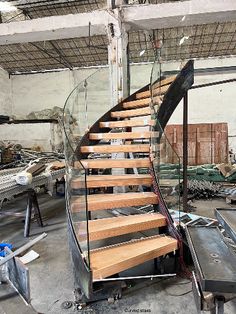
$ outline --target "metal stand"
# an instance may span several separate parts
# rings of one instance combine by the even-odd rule
[[[215,310],[215,314],[223,314],[224,312],[224,299],[216,298],[215,301],[216,306]]]
[[[27,203],[26,213],[10,211],[0,211],[0,215],[5,216],[25,217],[24,232],[24,237],[29,237],[30,229],[31,218],[32,214],[32,209],[34,212],[34,216],[36,219],[40,227],[43,227],[43,224],[39,206],[38,204],[37,195],[35,191],[36,190],[30,189],[27,191],[23,193],[25,194],[26,192],[28,196]]]
[[[26,213],[25,220],[24,233],[24,237],[29,237],[30,227],[31,222],[32,210],[34,211],[34,216],[36,219],[40,227],[43,227],[43,224],[41,215],[38,203],[37,196],[36,192],[32,189],[28,191],[28,197]]]
[[[187,182],[187,176],[188,156],[188,93],[186,92],[183,99],[183,211],[186,212],[187,210],[188,195]]]

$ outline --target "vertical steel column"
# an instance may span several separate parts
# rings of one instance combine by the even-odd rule
[[[187,177],[188,157],[188,93],[186,92],[183,99],[183,211],[186,212],[187,210],[187,204],[188,200],[187,196],[188,196],[187,184],[188,182]]]

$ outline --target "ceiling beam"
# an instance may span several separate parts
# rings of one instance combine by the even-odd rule
[[[138,5],[134,5],[123,8],[123,21],[127,23],[135,30],[142,29],[147,30],[163,28],[171,28],[185,26],[198,25],[218,22],[235,21],[236,19],[236,0],[192,0],[190,1],[180,1],[160,4]]]
[[[106,35],[106,26],[105,28],[106,21],[110,19],[105,10],[98,10],[93,12],[77,14],[73,14],[58,16],[53,16],[17,22],[5,23],[0,24],[0,45],[42,41],[72,38],[87,37],[89,34],[89,22],[91,22],[90,31],[90,36],[99,35]]]
[[[236,21],[236,0],[192,0],[190,1],[185,1],[157,4],[121,6],[120,10],[122,21],[126,24],[127,29],[130,27],[135,30],[146,30],[162,28],[170,28],[182,26],[197,25],[217,22]],[[88,37],[89,31],[91,36],[96,35],[107,35],[106,28],[108,24],[114,22],[114,16],[106,10],[99,10],[87,13],[72,14],[60,16],[53,16],[25,21],[15,22],[4,24],[0,24],[0,45],[29,42],[44,41],[71,38]],[[92,24],[89,29],[89,22]]]

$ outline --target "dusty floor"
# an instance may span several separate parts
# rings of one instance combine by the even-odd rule
[[[61,304],[65,301],[69,300],[74,301],[73,288],[73,276],[68,247],[67,238],[67,228],[64,199],[57,197],[50,197],[42,194],[39,198],[39,202],[45,225],[43,228],[39,228],[36,223],[32,223],[31,234],[31,238],[44,232],[48,234],[46,238],[36,244],[33,248],[41,257],[29,264],[31,289],[32,305],[38,313],[69,314],[80,312],[85,313],[144,313],[167,314],[197,314],[196,310],[190,284],[188,280],[183,278],[178,278],[163,280],[149,280],[139,283],[125,291],[122,298],[111,305],[106,301],[101,301],[93,304],[81,311],[79,311],[72,307],[66,310],[61,308]],[[27,241],[23,236],[23,222],[21,218],[4,217],[0,216],[0,242],[11,242],[16,249]],[[0,284],[0,314],[26,314],[31,313],[30,309],[24,308],[23,303],[13,294],[9,294],[6,288]],[[199,208],[194,212],[205,216],[214,217],[213,210],[216,207],[226,207],[225,200],[214,200],[212,201],[196,201],[193,205]],[[20,198],[17,202],[13,202],[6,207],[10,208],[15,208],[19,211],[25,209],[25,198]],[[236,313],[236,300],[230,302],[225,305],[225,314],[232,314]]]
[[[223,198],[214,198],[216,199],[206,200],[196,200],[191,203],[192,206],[196,207],[193,212],[195,214],[211,218],[215,218],[215,216],[214,212],[215,208],[236,208],[236,204],[227,204]]]

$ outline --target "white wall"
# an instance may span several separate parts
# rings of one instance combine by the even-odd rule
[[[224,122],[228,123],[229,139],[229,145],[236,153],[236,82],[232,82],[225,84],[202,88],[189,91],[189,123],[215,123]],[[152,65],[135,65],[131,67],[132,91],[134,91],[146,84],[150,81],[150,76]],[[196,73],[194,77],[195,85],[236,78],[236,70],[229,72],[221,72],[217,71],[209,73]],[[200,69],[236,66],[236,57],[231,58],[223,58],[194,61],[194,69]],[[170,119],[169,124],[182,124],[183,119],[182,102],[181,102]],[[183,63],[179,62],[162,64],[162,71],[178,70],[182,67]]]
[[[188,92],[189,96],[188,100],[189,106],[189,123],[217,123],[224,122],[228,123],[229,139],[229,147],[234,149],[236,153],[236,82],[232,82],[226,84],[218,85],[191,90]],[[201,74],[196,74],[194,78],[195,80],[195,85],[236,78],[236,70],[231,72],[217,72]],[[204,61],[195,61],[195,68],[205,68],[229,66],[234,66],[236,63],[236,58],[231,58],[223,59],[224,58],[216,60],[212,59]],[[182,102],[177,108],[170,120],[169,124],[182,124]]]
[[[60,144],[62,135],[58,124],[52,123],[26,123],[24,124],[4,124],[0,125],[0,140],[4,140],[6,143],[8,142],[16,144],[21,144],[25,148],[30,148],[35,150],[48,151],[58,151],[62,148]]]
[[[37,74],[25,75],[16,75],[11,77],[12,83],[13,114],[19,116],[24,116],[30,113],[30,112],[45,109],[50,109],[56,106],[63,107],[68,96],[74,87],[93,73],[94,73],[98,70],[94,68],[89,69],[84,69],[71,71],[67,70],[59,72],[49,72]],[[107,68],[101,70],[101,75],[106,82],[109,81]],[[101,91],[101,86],[97,86],[97,92]],[[104,91],[106,88],[105,83],[104,85]],[[101,82],[97,81],[98,85]]]
[[[11,115],[12,113],[12,102],[11,83],[11,78],[9,78],[9,76],[7,72],[0,68],[0,114],[3,115]]]
[[[89,69],[80,69],[72,71],[51,72],[51,73],[12,76],[10,81],[7,75],[4,76],[2,92],[4,94],[0,104],[1,110],[15,115],[24,117],[31,112],[54,107],[55,106],[63,107],[66,99],[71,90],[81,81],[98,70],[94,68]],[[235,101],[236,95],[235,82],[227,84],[215,86],[189,91],[189,123],[220,122],[227,122],[229,127],[229,135],[232,136],[236,135],[236,110]],[[109,69],[105,67],[88,80],[89,84],[89,106],[92,116],[96,117],[109,109],[110,104],[109,99],[110,84],[109,79]],[[152,66],[152,64],[131,65],[131,93],[149,83]],[[195,68],[210,68],[228,66],[235,66],[236,62],[236,58],[230,58],[212,59],[195,61]],[[195,84],[199,84],[232,78],[236,77],[236,72],[228,73],[214,72],[216,73],[195,74]],[[178,124],[182,123],[182,107],[180,104],[169,122],[173,124]],[[168,63],[162,66],[162,70],[179,70],[181,66],[180,62],[175,63]],[[236,137],[230,137],[229,140],[236,152]],[[0,72],[0,83],[2,76]],[[8,109],[12,107],[12,111]],[[42,127],[41,132],[44,132]]]

